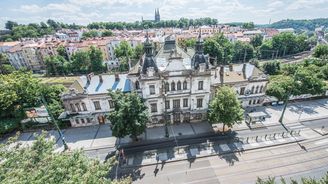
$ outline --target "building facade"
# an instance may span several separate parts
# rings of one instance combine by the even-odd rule
[[[114,108],[111,99],[108,94],[108,89],[115,90],[121,90],[124,92],[131,92],[130,85],[131,87],[130,81],[127,77],[127,74],[113,75],[102,75],[94,76],[93,74],[89,74],[89,75],[81,77],[73,83],[68,93],[63,94],[61,98],[63,102],[65,108],[65,112],[60,115],[59,119],[64,119],[70,121],[72,127],[87,126],[91,125],[109,123],[105,116]]]
[[[248,63],[223,66],[212,66],[209,62],[209,57],[203,53],[203,40],[199,34],[195,49],[183,49],[179,47],[174,36],[170,34],[161,45],[155,56],[153,46],[148,37],[144,43],[144,47],[145,53],[142,59],[135,66],[131,68],[128,74],[95,76],[83,76],[72,85],[70,92],[62,96],[66,110],[62,117],[70,120],[72,126],[83,126],[87,125],[108,122],[103,116],[111,110],[110,104],[111,104],[110,98],[107,94],[107,89],[118,90],[125,92],[135,91],[143,98],[150,114],[149,126],[158,126],[163,125],[167,122],[172,123],[185,123],[203,121],[207,119],[207,114],[208,106],[217,89],[224,85],[234,88],[243,107],[249,107],[262,105],[265,97],[265,91],[268,80],[267,76],[261,71],[253,65]]]

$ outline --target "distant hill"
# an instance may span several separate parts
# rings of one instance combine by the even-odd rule
[[[267,25],[264,27],[269,27],[278,29],[289,28],[293,28],[298,31],[303,30],[308,30],[313,31],[318,27],[323,26],[326,28],[328,28],[328,18],[317,18],[319,19],[301,20],[293,20],[291,19],[283,20],[270,24],[272,25]]]

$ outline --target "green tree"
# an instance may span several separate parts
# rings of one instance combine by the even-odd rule
[[[116,57],[118,58],[123,57],[132,57],[134,55],[134,51],[133,49],[127,41],[121,41],[117,48],[115,48],[114,52]]]
[[[17,24],[19,23],[11,21],[7,21],[5,24],[5,28],[9,30],[11,30],[15,27],[19,25]]]
[[[271,75],[277,75],[280,71],[280,62],[278,61],[271,61],[264,63],[263,66],[262,66],[265,73]]]
[[[65,67],[64,63],[67,62],[64,57],[63,57],[60,55],[53,55],[45,58],[45,63],[47,70],[47,74],[50,75],[62,75],[66,73],[67,69]]]
[[[48,105],[48,107],[51,112],[55,118],[59,117],[59,116],[63,111],[64,113],[64,107],[60,98],[60,95],[67,90],[66,89],[63,85],[52,85],[42,84],[40,90],[41,95],[44,97]]]
[[[196,39],[194,38],[190,38],[188,39],[183,39],[178,42],[179,46],[183,48],[194,48],[196,44]]]
[[[98,73],[100,73],[104,71],[103,59],[103,55],[100,49],[95,47],[96,46],[91,46],[89,50],[89,56],[91,63],[90,67],[90,71]]]
[[[101,35],[102,37],[106,37],[113,36],[114,35],[112,31],[108,30],[104,30],[106,31],[103,31]]]
[[[322,67],[321,68],[321,74],[323,75],[323,79],[326,80],[328,80],[328,64],[327,64]]]
[[[82,37],[85,38],[92,38],[100,36],[99,35],[98,31],[94,30],[90,30],[92,31],[84,32],[82,35]]]
[[[41,135],[37,136],[34,142],[30,145],[23,146],[17,142],[17,138],[10,138],[8,142],[0,145],[0,153],[2,160],[0,164],[0,181],[2,184],[21,183],[47,183],[51,184],[60,183],[90,183],[92,184],[99,183],[103,184],[108,183],[118,184],[119,183],[130,183],[132,182],[130,178],[124,179],[121,181],[113,181],[108,178],[108,174],[114,165],[114,160],[112,159],[103,163],[98,160],[88,158],[81,150],[69,152],[59,152],[55,151],[55,139],[46,140],[47,133],[43,132]],[[14,142],[16,146],[11,146]],[[10,146],[10,149],[6,149]]]
[[[71,64],[72,72],[75,73],[87,73],[89,71],[90,63],[91,63],[90,60],[89,53],[86,51],[80,51],[82,50],[75,52],[72,56],[71,60],[72,60]]]
[[[64,46],[63,45],[59,45],[61,46],[58,46],[57,51],[58,55],[62,56],[63,57],[68,61],[69,60],[67,52]]]
[[[236,63],[246,61],[244,62],[248,62],[250,59],[254,58],[254,50],[253,46],[248,43],[243,42],[239,41],[238,41],[233,44],[233,49],[234,51],[232,57],[232,62]]]
[[[6,63],[7,65],[8,63],[8,58],[4,53],[0,53],[0,74],[6,74],[11,72],[9,71],[5,68]]]
[[[255,48],[261,46],[263,41],[263,36],[260,34],[256,34],[255,36],[251,38],[250,44]]]
[[[292,90],[295,85],[294,82],[293,78],[290,76],[281,75],[271,76],[266,92],[267,95],[276,97],[279,101],[285,101],[289,96],[290,91]]]
[[[254,29],[255,27],[254,23],[252,22],[247,22],[243,24],[242,27],[244,29]]]
[[[214,97],[210,103],[209,106],[208,119],[210,123],[223,123],[223,132],[226,125],[230,128],[235,124],[239,124],[243,118],[243,116],[244,110],[243,110],[239,101],[237,98],[236,93],[232,88],[225,86],[219,88],[216,92]]]
[[[121,138],[129,135],[135,140],[137,140],[137,136],[141,134],[145,131],[146,127],[146,122],[147,124],[149,118],[147,108],[138,94],[134,92],[132,93],[123,93],[120,91],[110,91],[109,94],[114,104],[114,110],[109,113],[108,118],[111,122],[112,127],[111,128],[115,137],[119,137]]]
[[[144,51],[143,44],[138,44],[134,49],[134,57],[133,58],[137,60],[139,60],[142,56],[144,53]]]
[[[213,39],[206,39],[204,43],[204,50],[205,54],[210,54],[208,55],[212,58],[216,58],[218,62],[218,63],[222,63],[223,59],[223,50],[221,46]]]
[[[262,44],[258,49],[258,58],[265,59],[271,58],[276,55],[276,51],[274,49],[273,51],[272,40],[267,40],[262,43]]]
[[[21,116],[22,111],[24,107],[31,107],[35,106],[38,102],[38,98],[40,97],[40,84],[38,80],[32,76],[31,72],[20,71],[16,71],[12,73],[7,75],[0,75],[0,108],[1,106],[0,113],[0,117],[10,117],[12,116],[17,117]]]
[[[318,45],[317,47],[316,45],[313,55],[314,57],[319,58],[326,57],[327,59],[328,55],[328,45]]]

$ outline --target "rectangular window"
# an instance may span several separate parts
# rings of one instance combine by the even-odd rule
[[[150,95],[156,94],[155,93],[155,85],[149,85]]]
[[[81,119],[81,123],[84,124],[85,122],[85,120],[83,119]]]
[[[203,81],[199,81],[198,84],[198,90],[203,90]]]
[[[157,103],[153,103],[149,105],[151,105],[151,111],[152,113],[157,112]]]
[[[170,109],[170,102],[171,101],[167,100],[165,102],[165,107],[166,109]]]
[[[114,104],[112,100],[108,100],[109,106],[110,108],[114,108]]]
[[[240,91],[240,95],[244,95],[245,93],[245,87],[241,87]]]
[[[203,107],[203,99],[201,98],[199,99],[197,99],[197,108],[199,108]]]
[[[184,99],[183,100],[183,107],[188,107],[188,99],[186,98]]]
[[[178,100],[173,100],[173,108],[180,108],[180,99],[176,99]]]
[[[100,103],[99,101],[95,101],[93,102],[94,104],[95,110],[101,110]]]
[[[79,119],[75,119],[76,124],[79,124]]]

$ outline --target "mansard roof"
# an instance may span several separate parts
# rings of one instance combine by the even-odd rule
[[[131,90],[131,83],[130,79],[127,78],[127,74],[118,74],[117,76],[113,75],[95,75],[90,77],[90,81],[88,84],[88,80],[87,76],[82,76],[77,79],[70,88],[77,90],[77,92],[82,93],[81,89],[80,88],[76,89],[77,87],[78,86],[83,87],[83,93],[88,94],[103,94],[108,93],[108,90],[120,90],[123,92],[130,92]],[[118,75],[118,81],[116,78]],[[101,83],[101,79],[102,77],[102,81]]]

